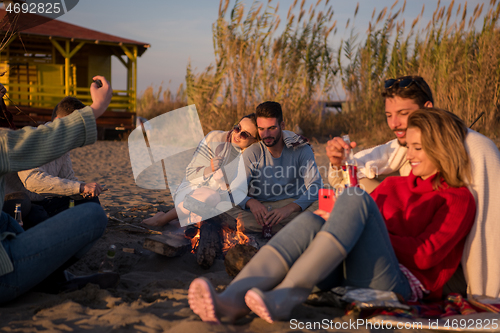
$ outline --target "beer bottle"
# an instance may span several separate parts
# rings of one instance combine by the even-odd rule
[[[22,228],[23,226],[23,224],[21,210],[21,205],[19,202],[15,207],[15,219],[19,224]]]
[[[357,163],[354,157],[354,155],[350,146],[350,140],[349,135],[344,135],[342,138],[347,145],[349,145],[349,149],[344,149],[344,157],[342,165],[342,170],[344,182],[344,186],[347,188],[350,187],[354,187],[358,186],[357,167]]]

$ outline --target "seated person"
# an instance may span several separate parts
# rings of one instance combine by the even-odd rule
[[[211,205],[215,207],[220,200],[219,195],[216,193],[215,186],[211,186],[199,187],[200,183],[210,182],[219,176],[214,174],[223,166],[239,155],[248,147],[259,140],[255,112],[241,118],[237,125],[230,131],[213,131],[207,134],[196,150],[191,161],[186,170],[186,177],[173,194],[174,201],[179,210],[184,211],[184,208],[179,206],[186,195],[190,193],[193,198]],[[179,217],[176,209],[172,209],[167,212],[159,212],[152,217],[144,220],[143,223],[152,226],[162,226]],[[197,217],[192,217],[195,221]]]
[[[245,165],[248,188],[248,196],[235,208],[226,212],[235,218],[239,218],[243,221],[245,230],[252,232],[260,232],[263,226],[275,226],[274,231],[279,230],[301,212],[305,210],[313,211],[317,209],[318,192],[322,185],[322,181],[317,167],[312,149],[304,138],[292,132],[285,131],[285,124],[280,103],[269,101],[257,106],[256,111],[258,131],[262,141],[248,148],[243,154],[243,161]]]
[[[500,251],[500,242],[496,241],[500,230],[500,205],[495,203],[500,197],[500,186],[491,185],[500,183],[499,177],[500,165],[500,153],[494,142],[472,129],[468,129],[465,144],[471,163],[473,181],[468,186],[476,201],[477,208],[476,212],[475,223],[467,239],[462,260],[463,272],[458,270],[457,275],[462,275],[462,279],[467,280],[467,292],[472,295],[496,298],[500,297],[500,261],[497,256]],[[394,79],[387,80],[382,95],[385,100],[385,111],[388,126],[395,134],[397,138],[385,144],[358,152],[355,156],[357,161],[361,185],[370,193],[385,176],[397,174],[403,176],[409,175],[411,167],[405,156],[407,150],[406,139],[407,119],[412,112],[434,106],[432,92],[423,78],[418,76],[404,76]],[[342,184],[342,174],[338,172],[344,149],[348,147],[341,138],[337,137],[329,141],[326,148],[326,153],[330,160],[331,169],[329,173],[329,183],[335,187]],[[350,145],[355,146],[354,142]]]
[[[338,198],[331,214],[323,214],[324,218],[310,213],[302,214],[291,222],[264,246],[241,271],[223,293],[218,295],[208,281],[202,278],[194,279],[189,289],[189,302],[192,309],[204,321],[219,323],[220,317],[228,317],[233,320],[245,315],[251,310],[268,322],[288,319],[294,307],[306,300],[314,285],[326,290],[340,285],[391,291],[398,293],[407,300],[441,298],[443,288],[459,266],[466,238],[473,224],[476,208],[474,198],[465,185],[471,178],[470,162],[464,145],[467,129],[463,121],[450,112],[436,109],[414,111],[408,118],[407,143],[408,149],[406,157],[412,169],[408,177],[389,177],[370,195],[358,187],[347,188]]]
[[[23,294],[41,283],[53,290],[57,290],[70,282],[75,285],[81,286],[80,282],[91,282],[108,287],[117,283],[116,274],[107,273],[99,276],[106,279],[75,279],[68,281],[64,269],[68,267],[84,256],[106,230],[107,218],[102,208],[94,203],[87,203],[65,211],[50,218],[27,231],[23,230],[13,218],[2,211],[0,217],[0,303],[5,303]],[[0,197],[4,197],[4,186],[3,177],[8,173],[34,168],[54,160],[74,148],[94,143],[97,137],[95,119],[104,113],[111,100],[112,88],[103,76],[96,76],[94,80],[99,80],[103,83],[101,88],[95,83],[91,84],[90,91],[93,102],[91,106],[75,112],[48,125],[41,125],[36,128],[28,127],[17,130],[0,130]],[[3,97],[6,89],[0,85],[0,93]]]
[[[47,218],[55,215],[69,207],[70,199],[74,200],[75,206],[87,202],[93,202],[100,204],[98,197],[103,189],[98,183],[85,183],[78,181],[74,173],[70,156],[70,152],[66,152],[64,155],[39,167],[28,170],[19,171],[16,178],[15,174],[8,175],[6,195],[16,191],[25,192],[33,204],[43,207],[47,214]],[[60,101],[53,111],[52,120],[60,119],[69,115],[76,110],[82,109],[86,106],[80,101],[73,97],[69,96]],[[32,227],[35,223],[31,223],[30,215],[25,217],[26,223],[28,227]]]

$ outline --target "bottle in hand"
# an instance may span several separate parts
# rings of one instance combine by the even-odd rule
[[[344,156],[342,168],[343,177],[344,181],[344,185],[346,188],[351,187],[356,187],[360,184],[358,182],[357,171],[357,163],[355,159],[351,148],[344,150]],[[342,138],[346,144],[350,146],[350,140],[349,135],[344,135]]]
[[[21,227],[23,227],[23,224],[21,210],[21,205],[19,202],[15,207],[15,213],[14,211],[15,216],[15,220],[18,222]]]
[[[264,225],[262,229],[262,238],[267,239],[273,238],[272,237],[272,226],[268,225]],[[268,212],[272,211],[272,206],[268,206],[267,208]]]
[[[99,273],[113,272],[115,271],[114,260],[116,253],[116,246],[114,245],[110,245],[106,254],[106,256],[99,268]]]

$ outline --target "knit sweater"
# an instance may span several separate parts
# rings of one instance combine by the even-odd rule
[[[243,152],[243,158],[247,180],[248,188],[248,195],[239,204],[242,209],[246,209],[246,204],[249,199],[253,198],[259,201],[277,201],[292,198],[296,199],[294,203],[298,205],[303,210],[307,209],[313,202],[318,200],[318,191],[323,185],[322,180],[317,167],[312,149],[308,143],[295,133],[288,131],[283,131],[283,138],[285,145],[279,157],[273,157],[269,150],[262,141],[251,146]]]
[[[407,177],[389,177],[377,187],[371,195],[377,204],[385,221],[391,242],[399,262],[409,269],[422,283],[426,289],[431,291],[430,298],[440,298],[444,284],[450,279],[459,265],[463,251],[466,238],[474,222],[476,208],[474,198],[466,187],[454,188],[449,186],[442,180],[442,188],[433,191],[432,182],[436,175],[423,180],[411,174]]]
[[[467,238],[462,258],[462,265],[468,285],[468,293],[475,296],[486,296],[494,298],[500,298],[500,244],[498,240],[500,233],[500,185],[500,152],[494,143],[486,137],[474,131],[469,129],[465,142],[465,146],[469,154],[473,176],[473,181],[469,188],[475,199],[477,208],[475,222]],[[407,148],[399,145],[395,139],[385,144],[359,152],[355,156],[358,164],[359,176],[373,178],[378,175],[386,175],[399,170],[401,176],[409,175],[411,168],[406,158],[405,160]],[[342,182],[342,174],[330,168],[329,181],[332,187]]]
[[[86,107],[48,125],[41,125],[37,128],[27,127],[14,131],[10,130],[0,130],[0,197],[4,198],[4,178],[5,174],[33,168],[44,164],[61,156],[68,151],[74,148],[94,143],[97,135],[95,120],[91,107]],[[1,242],[8,236],[15,237],[14,233],[8,231],[8,225],[5,223],[0,225],[0,276],[4,275],[13,271],[13,265]],[[3,201],[0,202],[0,211],[3,205]]]
[[[33,194],[41,194],[37,197],[42,197],[42,201],[45,196],[70,196],[80,194],[80,188],[81,182],[79,182],[74,173],[69,151],[58,159],[56,159],[37,168],[22,171],[18,172],[18,175],[25,188]],[[36,200],[30,199],[33,201],[38,201]]]

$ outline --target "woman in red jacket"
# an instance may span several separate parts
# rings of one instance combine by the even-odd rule
[[[389,177],[370,195],[358,188],[347,188],[338,198],[331,214],[325,219],[310,213],[302,213],[268,242],[221,294],[216,294],[207,280],[200,278],[193,280],[189,290],[190,307],[205,321],[218,322],[220,317],[227,317],[233,320],[245,315],[251,310],[270,323],[276,320],[288,319],[294,307],[306,300],[315,284],[324,290],[339,285],[394,291],[407,299],[440,297],[444,286],[454,273],[459,265],[466,237],[473,225],[476,207],[473,196],[464,185],[471,180],[469,160],[464,144],[467,128],[459,118],[446,110],[426,109],[413,112],[408,118],[407,141],[408,148],[407,159],[411,163],[412,173],[407,177]]]

